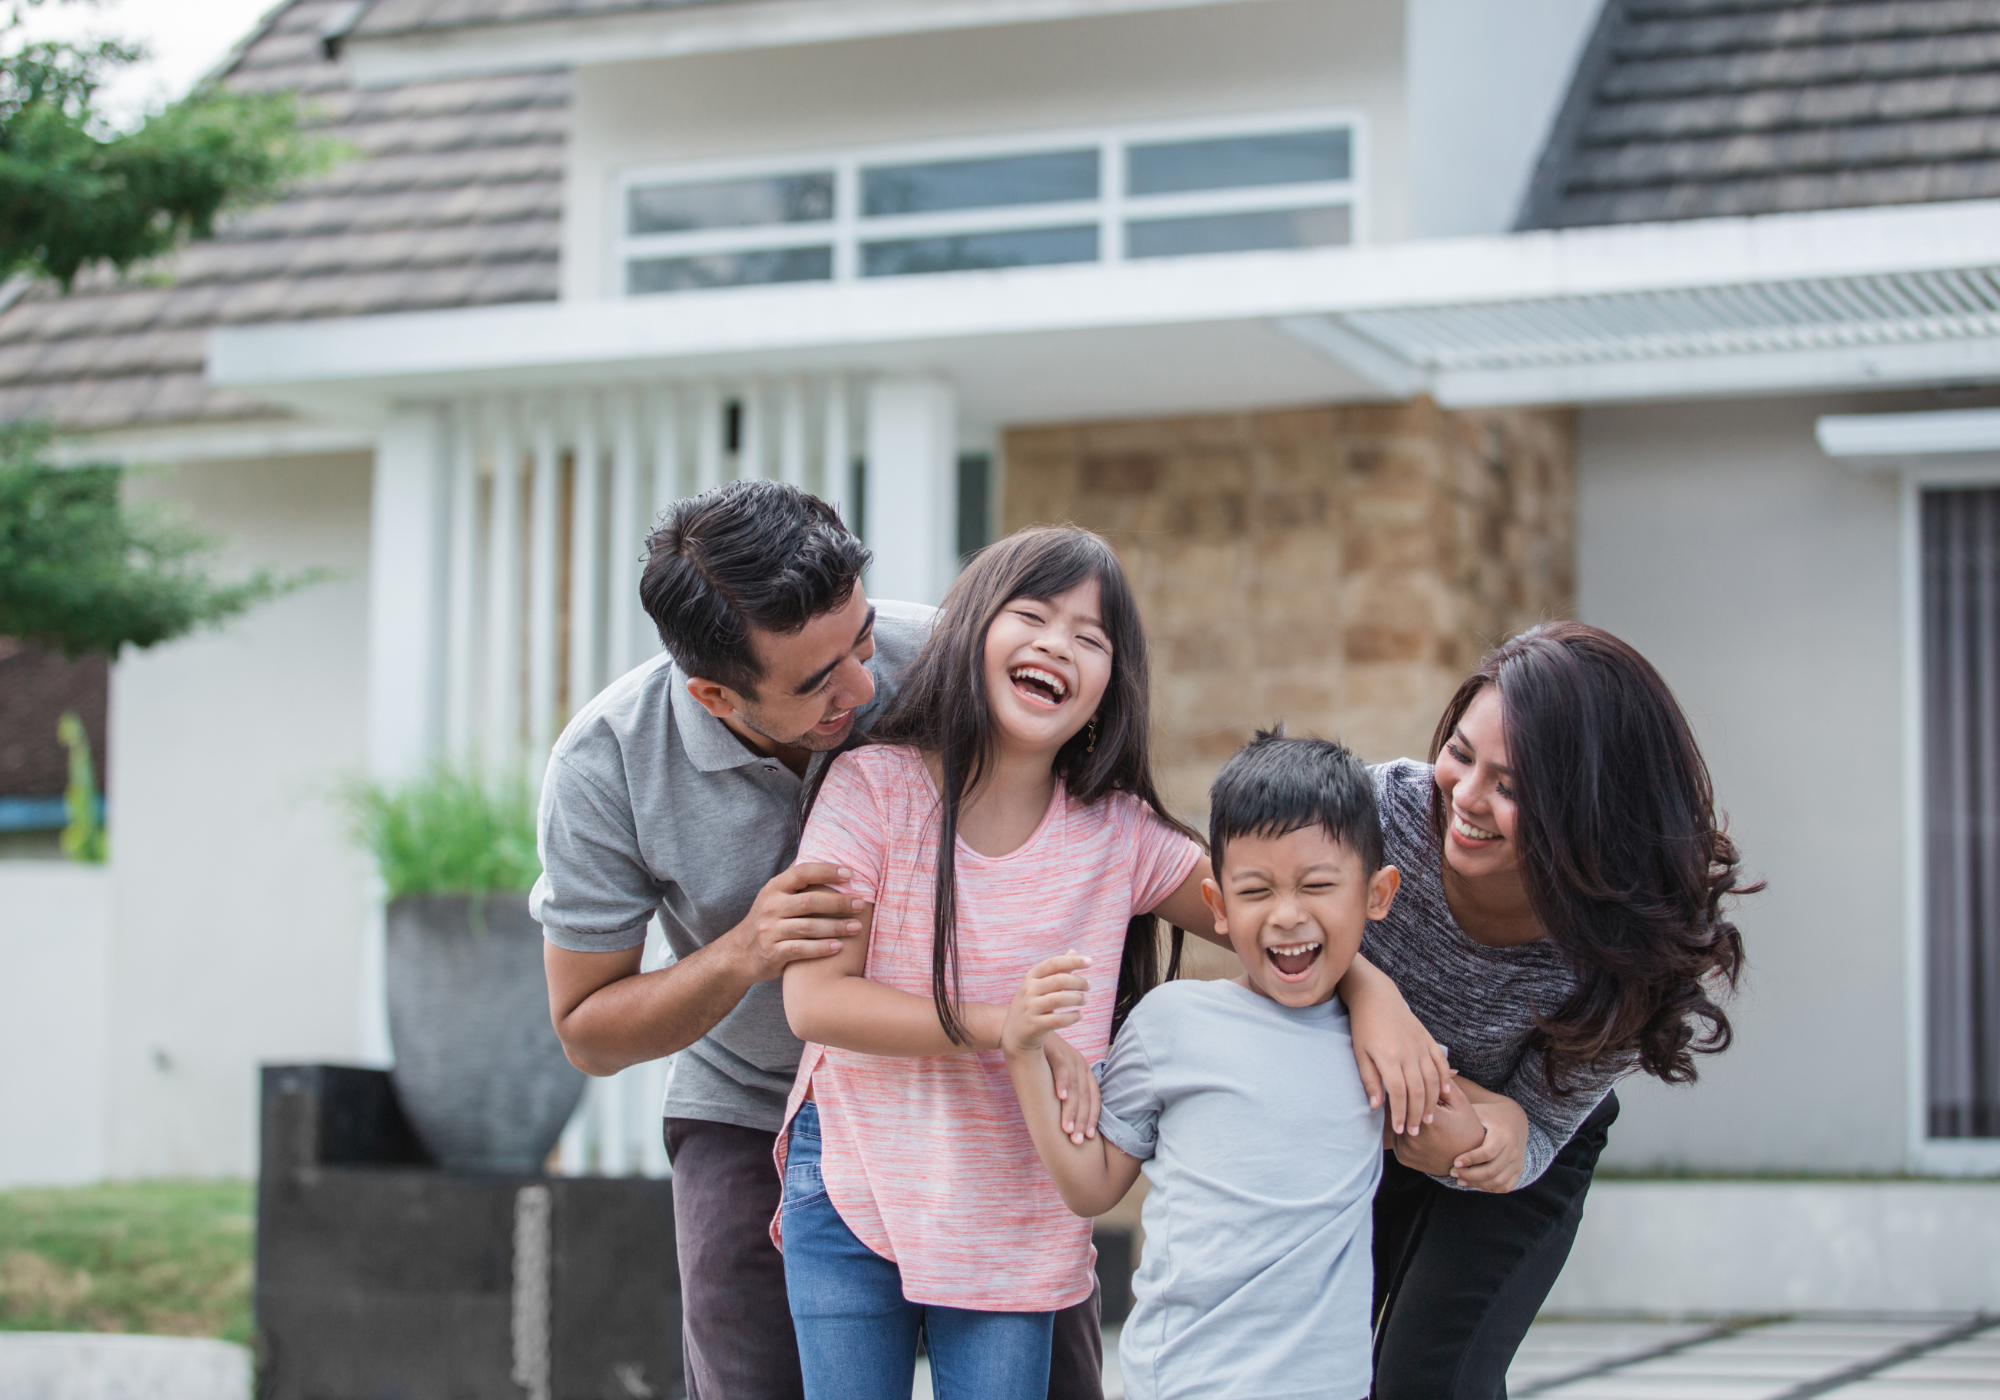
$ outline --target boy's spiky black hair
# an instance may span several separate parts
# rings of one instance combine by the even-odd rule
[[[1383,864],[1384,846],[1374,782],[1366,768],[1346,747],[1323,739],[1287,737],[1282,725],[1259,733],[1224,765],[1210,791],[1210,842],[1213,865],[1218,877],[1223,873],[1227,841],[1242,836],[1281,836],[1316,824],[1361,856],[1365,874],[1372,875]]]

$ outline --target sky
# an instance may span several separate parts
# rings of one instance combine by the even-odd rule
[[[101,105],[112,120],[121,125],[181,95],[218,63],[278,0],[102,0],[97,4],[52,1],[28,10],[28,38],[110,37],[142,42],[152,51],[150,59],[126,71],[100,94]]]

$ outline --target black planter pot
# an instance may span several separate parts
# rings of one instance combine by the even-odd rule
[[[439,1164],[465,1171],[537,1173],[580,1099],[586,1077],[568,1063],[550,1022],[540,926],[529,916],[525,893],[484,895],[415,895],[398,898],[387,907],[386,977],[390,1030],[395,1058],[391,1078],[405,1115]]]

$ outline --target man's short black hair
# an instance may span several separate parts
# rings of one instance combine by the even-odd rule
[[[1281,836],[1317,824],[1331,839],[1360,854],[1366,874],[1372,875],[1384,862],[1384,845],[1374,780],[1364,765],[1346,747],[1323,739],[1286,737],[1282,725],[1271,731],[1262,731],[1224,765],[1210,791],[1210,844],[1214,869],[1220,878],[1227,841],[1242,836]]]
[[[845,606],[872,556],[828,504],[795,487],[771,480],[729,482],[673,505],[649,536],[639,596],[665,647],[688,675],[713,681],[746,696],[754,696],[763,671],[751,645],[751,628],[782,635],[798,632],[813,618]]]

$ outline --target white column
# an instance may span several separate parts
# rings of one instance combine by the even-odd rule
[[[584,394],[575,403],[576,422],[573,443],[568,628],[567,714],[574,715],[596,694],[603,682],[599,640],[602,615],[599,592],[601,573],[600,543],[603,531],[602,469],[596,395]]]
[[[653,515],[652,525],[657,525],[659,518],[674,502],[682,497],[681,398],[676,390],[669,388],[658,392],[654,399],[654,448],[651,504]]]
[[[468,404],[456,404],[451,421],[451,461],[446,646],[445,750],[454,762],[464,762],[474,744],[479,558],[477,443],[476,424]]]
[[[852,453],[847,382],[838,374],[830,376],[826,382],[819,489],[817,494],[841,512],[851,528],[853,523],[852,504],[848,502]]]
[[[528,735],[530,772],[537,777],[555,738],[558,679],[558,644],[557,621],[560,492],[555,427],[549,405],[540,406],[532,429],[533,463],[530,496],[527,653],[528,691]]]
[[[780,390],[779,459],[779,479],[802,490],[808,489],[804,386],[795,378],[784,380]]]
[[[521,456],[513,413],[509,405],[499,404],[493,410],[493,476],[489,499],[487,542],[484,762],[502,774],[518,771],[522,756],[522,709],[523,613]]]
[[[713,385],[704,385],[696,392],[694,409],[695,415],[696,467],[695,494],[701,494],[724,481],[723,411],[721,399]]]
[[[639,448],[636,404],[632,391],[621,391],[611,399],[609,409],[612,444],[611,495],[608,514],[607,605],[607,677],[615,678],[634,666],[640,655],[637,638],[639,562],[645,532],[639,523]]]
[[[742,385],[738,396],[741,407],[741,420],[737,477],[743,480],[758,480],[768,477],[765,386],[761,381],[752,379]]]
[[[443,411],[433,406],[396,408],[378,437],[372,484],[369,569],[367,750],[369,770],[378,778],[397,779],[416,773],[437,754],[443,736],[445,611],[448,493],[447,431]]]
[[[936,604],[955,574],[956,422],[955,392],[946,382],[926,378],[884,378],[869,384],[866,428],[866,541],[875,556],[865,585],[871,596]]]

